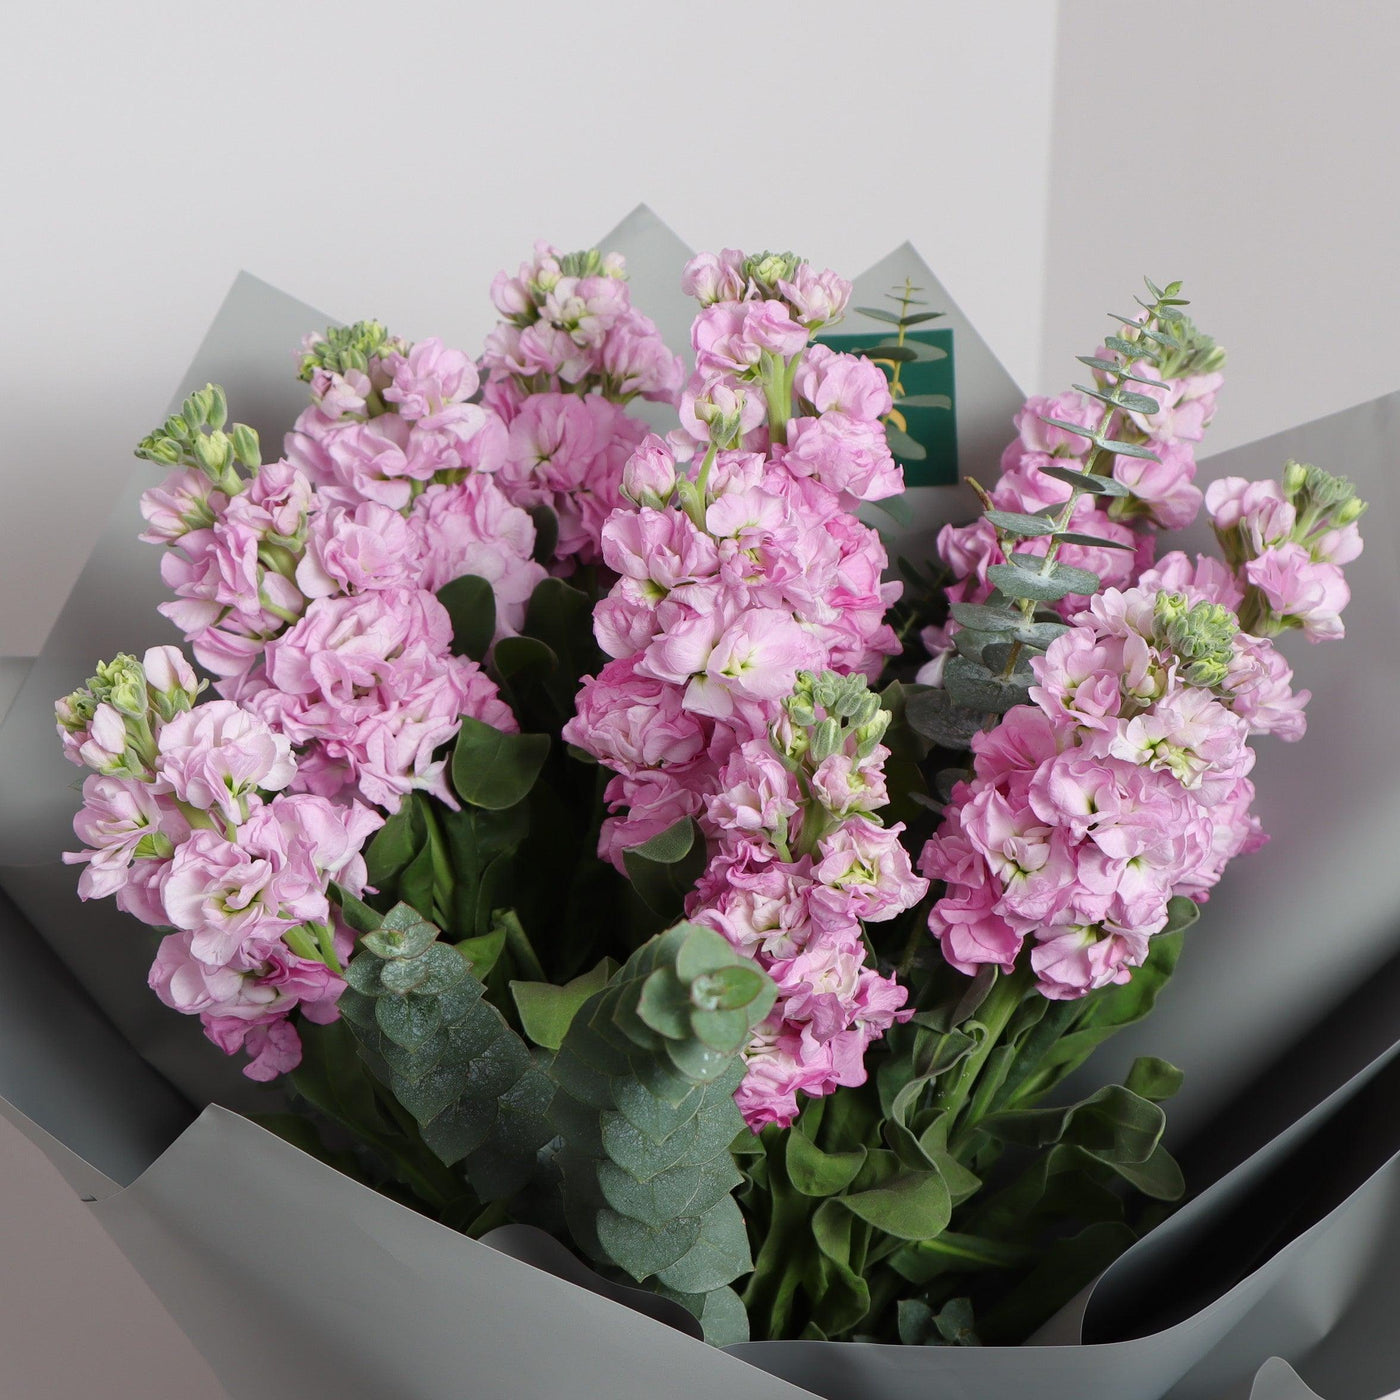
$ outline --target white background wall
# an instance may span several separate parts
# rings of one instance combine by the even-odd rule
[[[1400,55],[1400,5],[1212,0],[1135,7],[1095,1],[766,3],[436,3],[134,2],[30,6],[7,16],[0,66],[4,391],[0,396],[0,654],[37,650],[117,491],[132,444],[153,424],[233,275],[242,266],[337,316],[380,315],[413,336],[436,332],[473,346],[490,322],[486,283],[541,234],[563,245],[587,244],[643,199],[693,245],[786,245],[854,274],[909,237],[1027,387],[1059,387],[1143,273],[1187,279],[1202,318],[1233,351],[1231,382],[1214,436],[1220,448],[1400,386],[1400,362],[1389,327],[1397,315],[1394,75]],[[219,1390],[158,1306],[38,1155],[0,1124],[0,1393],[14,1398],[139,1394],[198,1400]]]

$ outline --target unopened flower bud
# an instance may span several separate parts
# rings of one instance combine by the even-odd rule
[[[662,438],[650,433],[629,459],[623,470],[622,493],[639,506],[660,509],[669,503],[675,490],[677,478],[675,460]]]
[[[251,470],[255,470],[261,465],[259,437],[256,431],[247,425],[239,423],[233,426],[231,436],[232,452],[240,463]]]
[[[812,762],[819,764],[842,748],[843,736],[842,727],[839,720],[829,715],[811,728],[810,751]]]
[[[109,704],[122,715],[143,719],[148,711],[145,677],[141,665],[133,655],[123,653],[117,655],[112,661],[98,664],[97,674],[89,683],[89,687],[99,702]]]
[[[1333,516],[1333,523],[1339,527],[1353,523],[1368,510],[1368,503],[1355,496],[1349,500],[1343,503],[1336,511]]]
[[[764,294],[772,297],[780,281],[790,280],[803,259],[790,252],[779,253],[765,252],[746,259],[743,268],[745,276],[752,280]]]
[[[176,713],[190,709],[200,693],[202,686],[184,655],[176,646],[164,645],[148,649],[143,656],[141,664],[148,690],[161,719],[167,721]]]

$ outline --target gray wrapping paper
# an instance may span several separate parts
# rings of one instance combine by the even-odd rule
[[[271,1107],[270,1098],[147,992],[148,933],[107,905],[81,906],[56,853],[70,843],[77,784],[53,737],[51,701],[85,679],[98,657],[167,640],[155,548],[137,543],[136,495],[154,476],[140,467],[0,731],[0,935],[9,976],[0,983],[0,1090],[12,1115],[50,1154],[207,1357],[232,1396],[710,1395],[867,1397],[871,1400],[1134,1397],[1373,1400],[1400,1384],[1400,1339],[1386,1323],[1400,1289],[1400,1129],[1386,1110],[1400,1030],[1400,755],[1384,743],[1400,660],[1396,528],[1388,452],[1400,423],[1400,396],[1391,396],[1207,461],[1202,476],[1275,473],[1289,455],[1351,473],[1372,502],[1345,643],[1315,649],[1294,638],[1289,654],[1314,697],[1311,732],[1299,748],[1266,743],[1257,772],[1261,813],[1277,844],[1234,865],[1194,931],[1178,976],[1152,1018],[1095,1057],[1096,1082],[1147,1049],[1184,1065],[1189,1086],[1173,1109],[1173,1134],[1201,1161],[1209,1188],[1117,1263],[1030,1348],[967,1350],[756,1342],[725,1355],[634,1309],[527,1237],[472,1242],[348,1180],[228,1110]],[[247,275],[239,277],[175,399],[212,377],[227,385],[235,412],[275,443],[302,403],[287,351],[325,316]],[[961,467],[996,461],[1021,394],[907,245],[857,282],[857,301],[869,301],[908,271],[955,326]],[[602,242],[629,255],[635,298],[679,349],[692,311],[675,284],[685,246],[643,207]],[[923,549],[941,521],[971,513],[959,487],[913,491],[915,524],[899,545]]]

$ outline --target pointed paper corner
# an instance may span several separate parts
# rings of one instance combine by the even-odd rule
[[[696,306],[680,289],[682,270],[695,251],[645,203],[638,203],[597,245],[603,252],[616,251],[625,256],[633,304],[654,322],[668,346],[683,353],[689,349],[691,324]]]

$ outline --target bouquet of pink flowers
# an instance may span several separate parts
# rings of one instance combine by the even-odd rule
[[[1086,1097],[1054,1092],[1101,1042],[1149,1013],[1183,950],[1183,934],[1232,859],[1265,840],[1252,811],[1253,736],[1302,737],[1305,704],[1275,638],[1339,639],[1363,505],[1345,479],[1290,461],[1278,482],[1192,481],[1225,356],[1184,314],[1179,284],[1155,287],[1084,362],[1088,383],[1024,406],[979,520],[939,535],[940,560],[891,563],[867,506],[897,512],[911,440],[900,367],[938,352],[906,333],[932,317],[905,289],[868,314],[891,331],[855,355],[820,342],[846,309],[850,284],[789,254],[698,256],[682,272],[697,302],[690,376],[631,300],[621,257],[539,248],[491,290],[502,319],[478,361],[433,339],[408,344],[371,321],[307,337],[298,363],[311,397],[273,462],[211,383],[139,445],[171,472],[141,506],[173,599],[162,606],[207,678],[173,645],[115,658],[56,708],[65,753],[90,771],[76,823],[83,898],[105,896],[158,932],[150,988],[272,1089],[266,1125],[358,1179],[472,1236],[517,1221],[557,1235],[609,1278],[641,1285],[690,1310],[711,1342],[817,1337],[941,1344],[1021,1341],[1171,1208],[1185,1184],[1160,1139],[1179,1071],[1150,1056]],[[1159,551],[1159,533],[1190,524],[1205,500],[1222,557]],[[639,398],[676,409],[665,437],[633,411]]]

